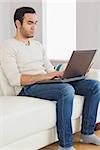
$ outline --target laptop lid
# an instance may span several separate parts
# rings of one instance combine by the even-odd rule
[[[86,73],[90,65],[95,54],[97,50],[76,50],[74,51],[73,51],[72,55],[64,72],[63,78],[67,78],[68,80],[68,78],[72,78],[76,77],[85,76]]]

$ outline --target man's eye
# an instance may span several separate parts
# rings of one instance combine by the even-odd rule
[[[34,22],[28,22],[28,25],[33,25],[31,24],[37,25],[37,23],[38,21]]]
[[[29,22],[28,21],[28,25],[31,25],[33,23]]]

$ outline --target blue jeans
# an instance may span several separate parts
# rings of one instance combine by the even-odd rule
[[[36,97],[52,101],[56,100],[56,113],[57,119],[56,123],[58,136],[59,141],[59,145],[63,147],[68,147],[73,146],[73,142],[72,127],[71,119],[73,107],[73,103],[74,95],[76,94],[84,96],[84,101],[82,117],[82,124],[81,133],[86,134],[93,134],[94,132],[95,125],[97,113],[98,106],[100,98],[100,82],[93,80],[79,80],[81,81],[76,81],[68,83],[62,83],[44,84],[34,84],[26,86],[24,86],[19,94],[21,96],[29,96]]]

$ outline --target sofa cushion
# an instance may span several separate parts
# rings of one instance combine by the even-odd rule
[[[1,60],[3,47],[0,43],[0,95],[5,95],[3,96],[8,95],[15,95],[15,91],[13,87],[10,86],[8,81],[4,74],[2,69],[1,66]]]
[[[83,105],[84,101],[84,97],[83,96],[75,95],[74,97],[73,108],[72,119],[75,119],[81,116],[82,115]]]
[[[2,109],[0,109],[0,126],[1,124],[0,130],[1,128],[0,137],[0,145],[11,143],[23,137],[25,137],[47,129],[51,128],[55,125],[56,121],[55,104],[49,101],[43,100],[38,99],[29,97],[6,96],[2,96],[0,99],[0,105]]]
[[[1,66],[0,67],[0,95],[6,96],[4,95],[8,96],[6,95],[15,95],[15,93],[14,88],[10,86],[8,81],[3,72]]]
[[[56,125],[56,107],[55,103],[57,102],[51,102],[47,100],[43,100],[36,98],[27,97],[13,96],[1,96],[0,101],[0,126],[1,124],[0,131],[0,145],[11,143],[24,137],[30,136],[37,133],[53,127]],[[77,96],[75,96],[74,103],[73,113],[72,117],[73,119],[77,118],[81,115],[83,103],[83,97]]]

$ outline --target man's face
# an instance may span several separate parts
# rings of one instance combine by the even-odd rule
[[[33,37],[36,30],[37,18],[36,14],[34,13],[35,14],[30,13],[26,13],[24,16],[23,22],[21,26],[20,27],[20,31],[21,35],[25,38],[29,38]]]

